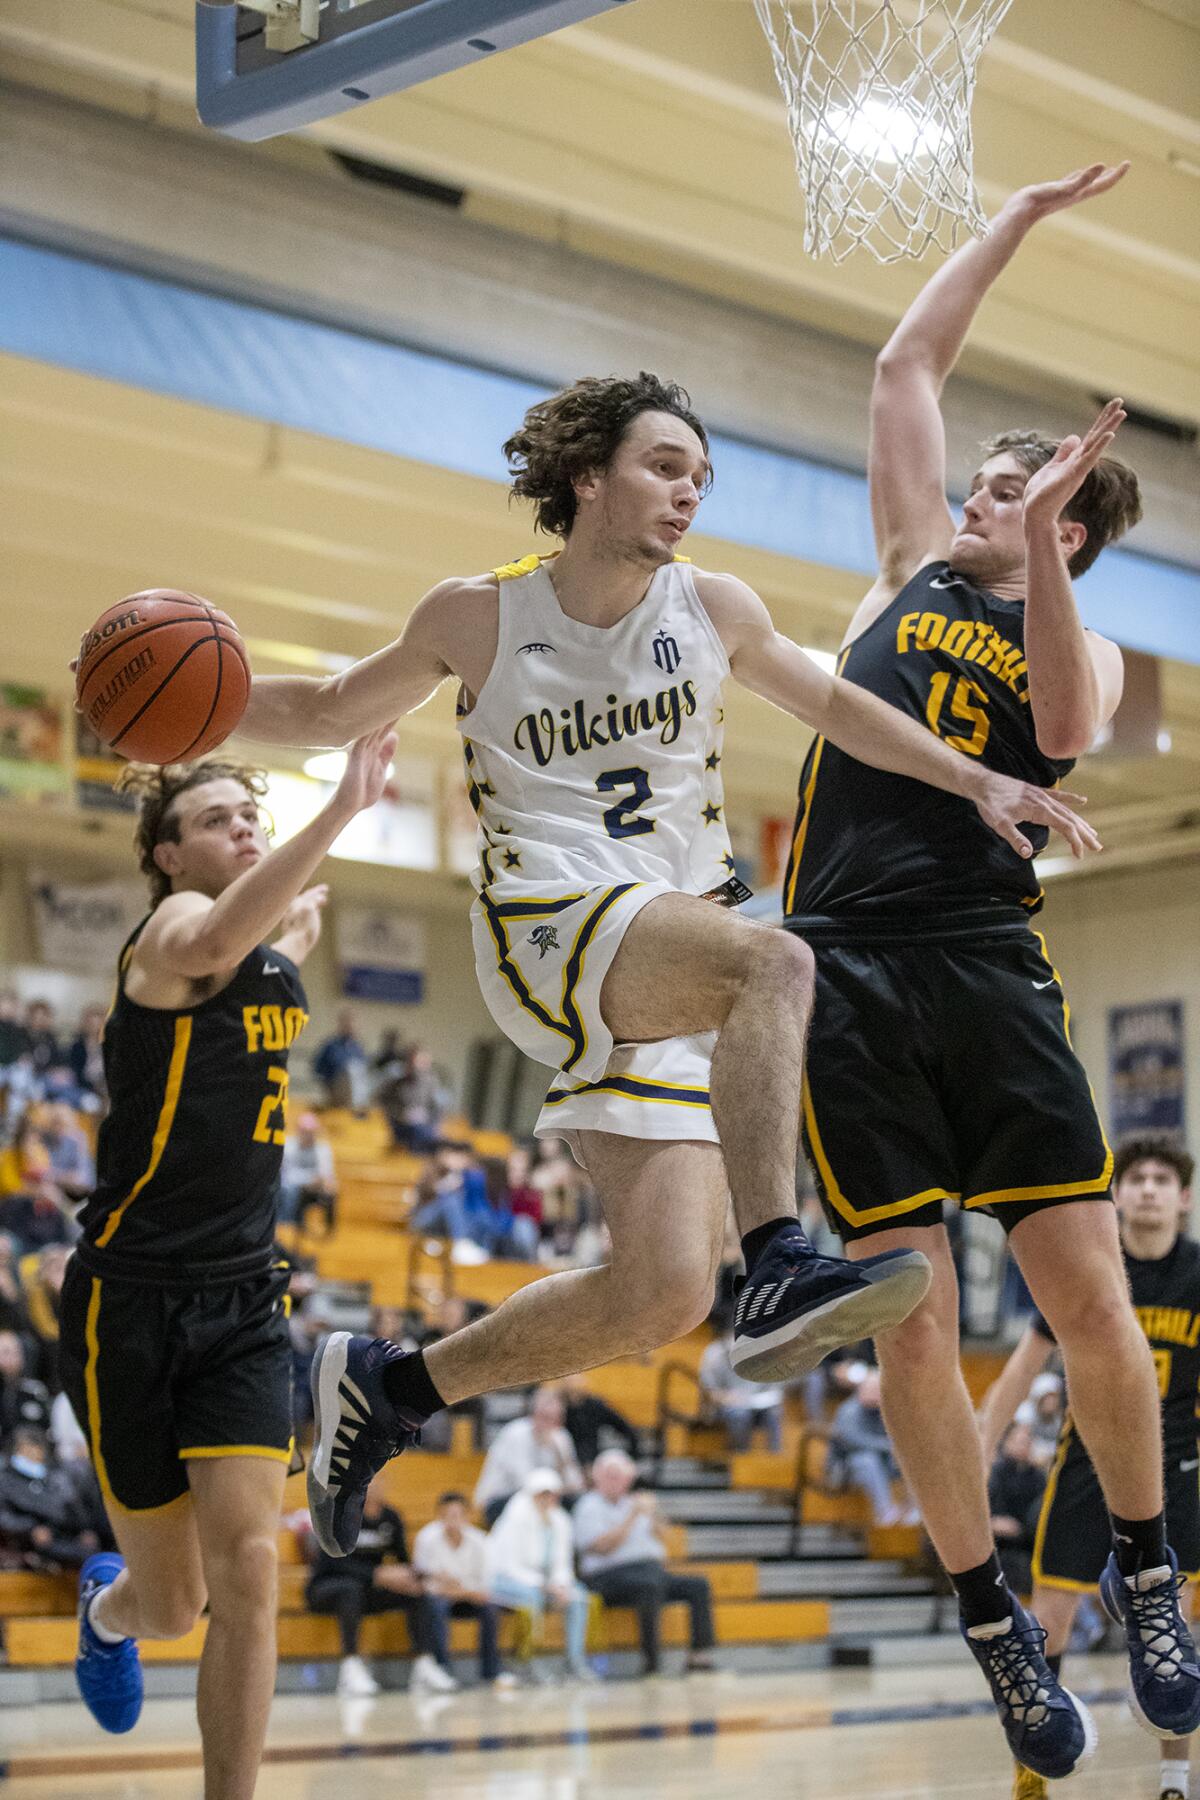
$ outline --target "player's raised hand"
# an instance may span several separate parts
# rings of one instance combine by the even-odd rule
[[[365,734],[349,747],[346,766],[339,783],[335,799],[356,813],[374,805],[383,794],[397,743],[397,735],[390,725]]]
[[[1013,195],[1011,204],[1038,219],[1087,201],[1111,190],[1128,172],[1130,162],[1110,166],[1098,163],[1076,171],[1056,181],[1030,185]]]
[[[1107,403],[1083,438],[1072,434],[1061,441],[1053,458],[1031,476],[1025,488],[1023,498],[1023,516],[1025,520],[1056,520],[1109,448],[1126,416],[1122,399],[1113,399]]]
[[[299,894],[288,908],[281,922],[280,929],[284,933],[296,930],[313,933],[314,938],[319,933],[321,913],[328,901],[330,892],[328,884],[321,882]]]
[[[1043,825],[1063,836],[1076,860],[1089,851],[1099,851],[1103,847],[1096,833],[1074,809],[1086,805],[1086,799],[1076,794],[1047,789],[988,771],[983,792],[975,802],[981,818],[1024,859],[1033,856],[1033,848],[1021,828],[1023,824]]]

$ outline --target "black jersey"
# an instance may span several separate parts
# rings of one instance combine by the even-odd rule
[[[1187,1456],[1193,1455],[1200,1409],[1200,1243],[1182,1234],[1166,1257],[1156,1260],[1142,1260],[1123,1253],[1136,1314],[1150,1345],[1157,1371],[1162,1410],[1164,1444],[1169,1458],[1175,1451]],[[1034,1313],[1032,1324],[1039,1334],[1054,1343],[1054,1333],[1042,1315]]]
[[[1016,927],[1040,908],[1041,896],[1032,867],[985,825],[971,802],[906,777],[871,768],[818,737],[804,765],[794,840],[784,883],[784,920],[810,938],[844,942],[957,936]],[[994,770],[1045,787],[1052,787],[1074,764],[1048,758],[1038,749],[1030,707],[1021,603],[997,598],[936,561],[919,570],[877,620],[842,653],[839,673],[935,732],[948,746]],[[1048,839],[1046,828],[1025,826],[1026,834],[1039,852]]]
[[[187,1009],[161,1010],[138,1005],[125,991],[125,971],[144,920],[122,951],[116,999],[104,1029],[103,1056],[111,1107],[99,1133],[96,1186],[84,1209],[80,1260],[95,1273],[158,1281],[250,1274],[269,1267],[286,1120],[288,1050],[307,1020],[307,1001],[296,966],[276,949],[258,946],[242,961],[225,989]]]

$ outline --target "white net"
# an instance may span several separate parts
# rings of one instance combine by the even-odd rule
[[[805,250],[840,261],[862,246],[883,263],[922,256],[932,244],[951,251],[963,226],[978,236],[986,230],[974,185],[971,111],[978,61],[1012,0],[804,0],[755,0],[755,9],[768,38],[787,107],[800,181],[806,197]]]

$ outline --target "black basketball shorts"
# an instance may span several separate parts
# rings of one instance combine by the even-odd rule
[[[287,1270],[277,1270],[239,1282],[176,1288],[93,1275],[72,1257],[61,1294],[61,1342],[63,1381],[72,1407],[87,1436],[93,1463],[107,1507],[141,1513],[170,1504],[188,1489],[188,1459],[254,1455],[288,1463],[292,1455],[291,1352],[286,1309]]]
[[[1086,1074],[1071,1046],[1067,1000],[1040,936],[1023,930],[1012,936],[962,942],[910,942],[888,947],[813,944],[818,974],[803,1101],[804,1142],[829,1222],[848,1241],[900,1226],[937,1225],[946,1199],[992,1213],[1009,1231],[1022,1217],[1051,1205],[1108,1195],[1112,1163]]]
[[[1035,1540],[1033,1563],[1034,1582],[1048,1587],[1090,1592],[1096,1587],[1112,1547],[1110,1520],[1098,1478],[1069,1417],[1061,1434],[1042,1503]],[[1165,1512],[1167,1541],[1176,1554],[1180,1570],[1190,1580],[1200,1579],[1200,1456],[1195,1441],[1167,1447],[1165,1463]]]

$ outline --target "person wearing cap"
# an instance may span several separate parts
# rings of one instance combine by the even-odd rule
[[[324,1215],[326,1236],[331,1234],[334,1226],[337,1189],[332,1147],[321,1134],[319,1120],[310,1110],[297,1117],[294,1130],[286,1139],[282,1161],[279,1218],[281,1222],[294,1222],[302,1225],[309,1207],[318,1207]]]
[[[497,1433],[488,1450],[474,1492],[474,1502],[489,1524],[494,1524],[507,1503],[536,1469],[549,1469],[560,1478],[560,1490],[571,1505],[584,1488],[584,1480],[573,1442],[564,1427],[565,1409],[562,1394],[552,1387],[540,1387],[534,1391],[528,1416],[507,1422]]]
[[[1028,1426],[1032,1441],[1033,1460],[1039,1467],[1048,1468],[1053,1460],[1064,1417],[1064,1396],[1062,1378],[1052,1370],[1038,1375],[1031,1386],[1028,1397],[1014,1416],[1019,1422]]]
[[[561,1609],[564,1619],[568,1670],[575,1679],[595,1679],[586,1657],[586,1636],[591,1599],[588,1591],[574,1576],[572,1526],[561,1504],[563,1481],[552,1468],[535,1468],[502,1510],[487,1539],[488,1590],[494,1603],[507,1609],[525,1609],[533,1615],[535,1643],[539,1639],[545,1612]]]

